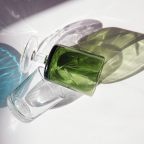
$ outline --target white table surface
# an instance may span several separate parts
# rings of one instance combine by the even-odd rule
[[[37,119],[30,123],[23,123],[17,120],[9,111],[7,107],[0,109],[0,144],[144,144],[144,71],[135,76],[124,81],[107,85],[100,85],[98,86],[94,96],[90,98],[85,95],[73,103],[59,109],[48,111]],[[6,42],[15,47],[21,54],[23,50],[23,43],[17,43],[18,39],[23,42],[27,40],[27,36],[32,33],[39,36],[40,40],[46,36],[47,36],[59,28],[61,28],[67,24],[78,20],[90,18],[99,20],[103,23],[104,27],[113,26],[120,27],[140,32],[144,32],[144,1],[142,0],[72,0],[32,16],[7,28],[0,33],[1,41]]]

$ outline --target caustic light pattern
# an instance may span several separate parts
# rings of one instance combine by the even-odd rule
[[[8,45],[4,44],[0,44],[0,107],[6,106],[6,99],[9,94],[19,85],[22,79],[22,74],[19,70],[19,63],[20,55],[15,49]]]

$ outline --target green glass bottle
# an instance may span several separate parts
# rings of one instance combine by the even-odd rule
[[[93,33],[86,36],[79,40],[78,44],[71,47],[68,47],[60,45],[55,46],[50,53],[48,60],[46,60],[45,74],[45,78],[49,80],[69,88],[78,91],[82,92],[88,95],[92,95],[94,91],[97,84],[100,83],[111,83],[119,81],[127,78],[131,76],[136,74],[142,70],[143,70],[144,60],[144,35],[139,33],[119,28],[111,27],[109,28],[105,28]]]
[[[100,82],[99,81],[100,76],[103,66],[104,62],[104,58],[102,56],[90,54],[90,53],[77,50],[75,47],[68,47],[60,45],[55,45],[57,46],[54,46],[50,53],[48,59],[44,62],[46,62],[44,75],[45,79],[49,79],[48,80],[53,82],[64,86],[74,90],[77,91],[81,92],[88,95],[92,95],[94,93],[96,85]]]

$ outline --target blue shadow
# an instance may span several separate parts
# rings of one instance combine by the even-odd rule
[[[0,43],[0,107],[5,107],[7,104],[7,96],[9,96],[16,87],[23,81],[24,77],[22,73],[20,72],[19,67],[20,58],[20,54],[17,50],[10,46],[6,44]]]

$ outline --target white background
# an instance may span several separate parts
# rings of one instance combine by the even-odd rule
[[[7,108],[0,108],[0,144],[144,144],[144,87],[143,89],[144,81],[144,71],[135,76],[124,81],[118,83],[106,85],[100,85],[98,86],[94,96],[90,98],[85,95],[73,103],[59,109],[49,111],[30,123],[26,124],[19,121],[11,114]],[[120,27],[143,33],[144,31],[144,1],[142,0],[73,0],[44,11],[28,18],[23,21],[11,26],[4,31],[8,33],[4,36],[3,40],[17,48],[18,51],[22,53],[23,47],[19,45],[17,41],[23,37],[28,32],[32,32],[37,35],[42,39],[52,33],[56,30],[74,21],[88,18],[97,19],[103,22],[104,27],[113,26]]]

